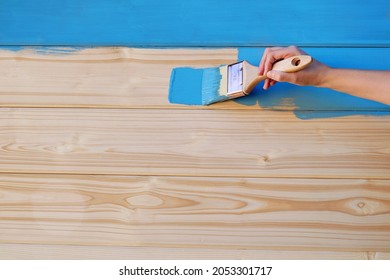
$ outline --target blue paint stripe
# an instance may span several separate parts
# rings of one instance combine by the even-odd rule
[[[192,105],[202,105],[202,95],[201,97],[202,87],[203,69],[198,69],[188,68],[182,67],[184,68],[176,68],[172,70],[170,80],[169,96],[168,97],[170,103]]]
[[[326,118],[332,118],[349,116],[353,115],[366,116],[368,117],[371,116],[375,117],[390,116],[390,111],[336,111],[294,111],[294,114],[299,118],[303,120],[317,119]]]
[[[324,111],[333,110],[340,111],[344,110],[349,111],[381,110],[390,111],[390,106],[381,103],[352,96],[332,90],[323,88],[307,87],[301,87],[285,83],[279,83],[267,91],[262,90],[261,86],[257,87],[252,94],[247,97],[234,100],[243,105],[250,106],[259,105],[264,108],[279,109],[295,107],[296,111],[313,110],[320,110]],[[373,70],[390,70],[390,48],[304,48],[305,51],[320,61],[332,67],[341,68],[347,68]],[[238,60],[246,60],[257,66],[265,48],[239,48]]]
[[[267,91],[262,90],[261,85],[259,86],[247,97],[232,100],[244,106],[258,106],[265,108],[283,110],[289,110],[293,107],[296,115],[302,119],[309,118],[330,117],[365,114],[370,115],[381,115],[390,113],[390,106],[381,103],[352,96],[332,90],[323,88],[307,87],[302,87],[284,83],[279,83]],[[305,48],[304,50],[317,59],[333,67],[378,70],[390,70],[390,48]],[[176,97],[169,100],[174,103],[197,105],[201,105],[202,85],[201,73],[203,69],[180,68],[173,71],[179,72],[185,70],[185,75],[179,76],[174,80],[171,80],[171,86],[170,94]],[[258,64],[264,50],[264,48],[239,48],[238,53],[238,60],[246,60],[255,65]],[[317,111],[317,114],[307,114],[308,111]],[[191,103],[187,99],[197,101]],[[174,86],[177,82],[181,86]]]
[[[386,0],[352,0],[342,1],[338,0],[316,1],[301,0],[247,1],[227,0],[223,1],[211,0],[174,0],[166,1],[144,0],[64,0],[60,1],[34,0],[1,0],[0,5],[0,45],[96,45],[157,46],[233,46],[268,46],[293,44],[303,46],[390,46],[390,2]]]

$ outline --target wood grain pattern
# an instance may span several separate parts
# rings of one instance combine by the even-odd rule
[[[249,259],[260,260],[264,259],[279,260],[294,260],[298,259],[303,260],[311,259],[320,260],[368,260],[379,259],[390,260],[390,254],[381,252],[362,252],[340,251],[294,251],[276,250],[226,249],[204,248],[177,248],[143,247],[109,246],[52,245],[18,244],[0,244],[0,259],[43,260],[62,259],[67,260],[71,259],[106,260],[116,260],[120,259],[133,260],[146,260],[175,259],[200,260],[204,259],[208,260],[212,259],[221,260],[242,259],[244,260]]]
[[[0,216],[0,243],[96,245],[207,248],[239,249],[346,251],[377,251],[390,252],[390,180],[296,179],[254,179],[175,177],[155,177],[39,175],[2,174],[0,186]]]
[[[296,118],[289,112],[222,110],[160,110],[54,109],[0,109],[0,172],[102,174],[145,175],[217,176],[242,177],[380,178],[390,179],[390,117],[365,117],[361,116],[304,121]]]
[[[189,65],[200,67],[230,63],[237,60],[237,49],[197,50],[179,49],[163,49],[99,48],[80,49],[70,48],[28,48],[17,52],[4,50],[0,50],[0,104],[9,107],[63,107],[150,108],[171,106],[168,102],[169,77],[173,67]]]
[[[380,260],[390,260],[390,253],[386,252],[377,252],[374,254],[374,258]]]

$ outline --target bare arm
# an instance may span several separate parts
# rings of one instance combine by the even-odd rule
[[[305,54],[304,52],[296,47],[292,46],[287,48],[269,48],[265,50],[264,54],[259,66],[259,74],[266,73],[269,78],[264,82],[264,89],[267,89],[278,81],[291,83],[299,85],[309,85],[329,88],[355,96],[373,100],[390,105],[390,71],[379,71],[363,70],[343,69],[331,68],[315,60],[310,66],[305,69],[295,73],[286,73],[275,71],[270,71],[274,62],[280,59],[286,58],[294,55]]]

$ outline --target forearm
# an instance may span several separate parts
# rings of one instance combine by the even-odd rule
[[[287,82],[299,85],[308,85],[320,87],[324,87],[359,97],[373,100],[390,105],[390,70],[386,71],[359,70],[331,68],[320,62],[314,59],[310,66],[300,71],[293,73],[286,73],[278,71],[271,71],[273,64],[278,60],[297,55],[307,54],[295,46],[291,46],[286,48],[274,47],[265,50],[259,66],[259,75],[266,74],[268,78],[263,85],[265,90],[277,82]]]
[[[353,95],[359,97],[373,100],[390,105],[390,71],[382,71],[360,70],[344,69],[328,68],[323,75],[322,82],[318,85],[321,87],[325,87]]]

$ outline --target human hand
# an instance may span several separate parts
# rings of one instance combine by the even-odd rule
[[[263,75],[266,74],[268,78],[265,80],[263,88],[266,90],[271,86],[272,86],[278,81],[283,82],[287,82],[298,85],[306,85],[321,86],[324,82],[324,78],[329,67],[323,64],[318,61],[313,59],[313,62],[309,66],[304,69],[294,73],[287,73],[279,71],[272,70],[273,64],[279,60],[287,58],[292,56],[299,55],[306,55],[306,53],[300,49],[294,46],[288,47],[280,47],[266,48],[263,54],[263,56],[259,65],[259,75]]]

